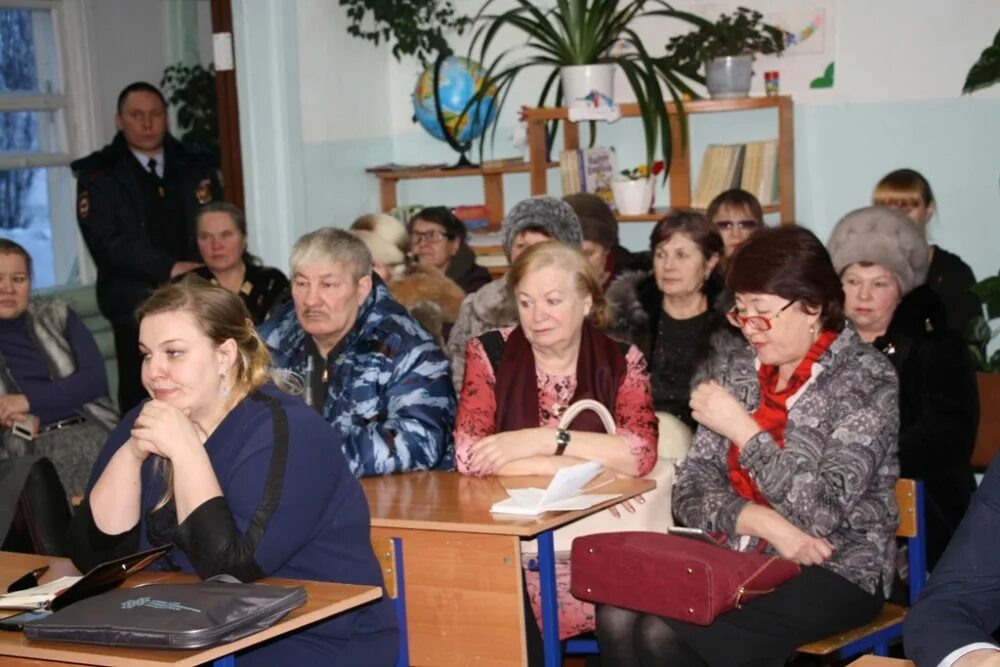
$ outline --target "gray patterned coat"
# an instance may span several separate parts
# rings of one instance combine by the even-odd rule
[[[880,585],[887,596],[893,579],[898,515],[893,489],[900,473],[897,456],[898,416],[898,384],[894,368],[878,351],[863,342],[849,324],[814,366],[812,379],[790,400],[784,450],[779,448],[769,432],[759,432],[743,448],[740,459],[773,509],[809,535],[826,538],[835,546],[833,556],[822,565],[875,595]],[[703,427],[698,427],[691,450],[682,463],[673,492],[673,511],[680,523],[734,536],[737,517],[748,502],[734,493],[727,476],[728,440]],[[711,374],[752,412],[760,402],[756,361],[748,345],[730,345],[711,365]],[[729,545],[735,549],[740,538],[731,536]]]

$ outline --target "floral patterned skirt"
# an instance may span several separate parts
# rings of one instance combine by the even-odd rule
[[[596,626],[594,605],[575,598],[570,591],[571,575],[569,553],[556,553],[556,586],[558,603],[559,639],[563,640],[585,633],[594,631]],[[528,567],[529,557],[525,557],[523,563],[526,588],[534,615],[540,629],[543,628],[541,609],[540,582],[539,571]],[[529,561],[535,561],[536,557],[532,554]]]

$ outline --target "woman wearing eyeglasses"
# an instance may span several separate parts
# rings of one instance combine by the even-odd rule
[[[466,242],[466,230],[464,224],[445,206],[423,208],[409,222],[410,244],[411,250],[421,263],[435,267],[460,286],[466,294],[471,294],[492,280],[488,270],[476,263],[475,255]]]
[[[799,645],[865,624],[879,612],[893,580],[898,516],[894,495],[899,468],[896,452],[899,419],[897,379],[892,365],[845,321],[841,282],[822,243],[809,230],[792,226],[758,231],[733,255],[726,280],[737,304],[728,317],[749,343],[722,352],[708,368],[711,379],[692,390],[691,406],[699,427],[673,490],[673,511],[680,524],[722,534],[729,549],[760,550],[799,562],[803,570],[797,577],[702,626],[608,606],[599,607],[597,628],[603,665],[782,665]]]
[[[764,226],[763,211],[760,203],[754,195],[741,189],[730,189],[716,196],[710,204],[706,213],[707,217],[718,229],[724,243],[724,259],[728,260],[736,249],[755,232]]]
[[[662,219],[655,227],[650,237],[650,247],[653,254],[653,271],[649,273],[633,272],[624,274],[609,287],[606,296],[613,314],[609,330],[612,336],[634,344],[644,353],[650,368],[655,410],[675,416],[692,429],[696,426],[689,405],[691,378],[696,368],[708,355],[712,334],[725,326],[723,314],[714,308],[719,287],[712,278],[721,257],[723,243],[719,234],[704,216],[697,212],[678,211]]]

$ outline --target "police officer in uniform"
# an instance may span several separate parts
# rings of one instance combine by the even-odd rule
[[[137,82],[125,87],[118,97],[115,120],[118,132],[110,144],[70,165],[78,179],[77,214],[80,229],[98,269],[97,292],[99,307],[113,326],[119,377],[119,406],[123,414],[147,396],[141,385],[137,324],[133,313],[154,287],[200,265],[195,230],[197,208],[219,197],[217,171],[210,155],[180,142],[167,132],[166,101],[160,91],[149,83]]]

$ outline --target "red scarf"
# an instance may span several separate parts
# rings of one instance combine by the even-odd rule
[[[823,332],[810,348],[804,358],[797,366],[787,384],[782,390],[777,391],[778,377],[778,366],[761,364],[757,374],[760,388],[760,404],[752,417],[761,429],[770,433],[779,448],[783,448],[788,416],[787,401],[800,390],[811,377],[813,365],[829,347],[838,335],[835,331],[827,331]],[[736,445],[731,443],[728,453],[728,476],[732,487],[739,496],[760,505],[770,506],[747,471],[739,462],[740,450]]]

